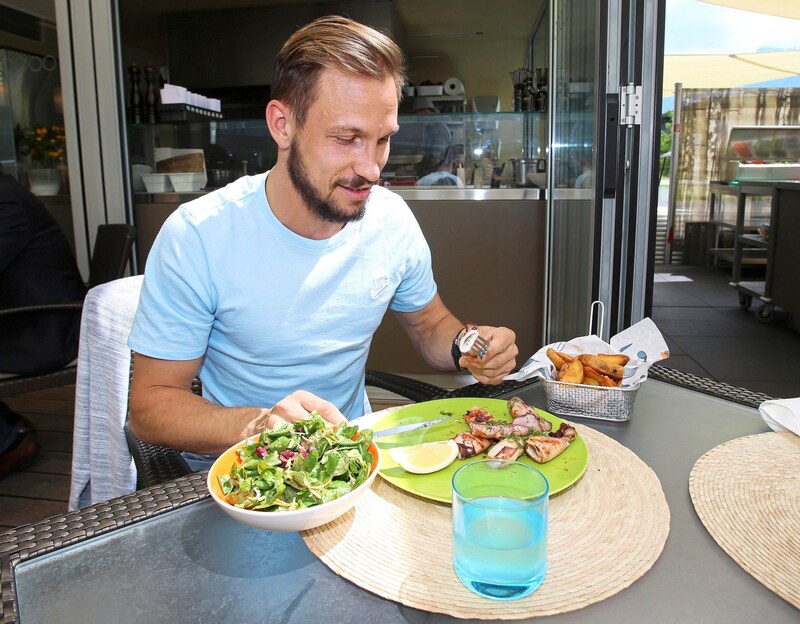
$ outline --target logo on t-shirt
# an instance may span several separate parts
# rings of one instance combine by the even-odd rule
[[[387,287],[389,283],[389,279],[388,276],[382,276],[372,280],[370,291],[370,296],[373,298],[377,298]]]

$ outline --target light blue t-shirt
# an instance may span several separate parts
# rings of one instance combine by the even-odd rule
[[[429,248],[415,219],[404,200],[385,188],[373,186],[363,219],[346,225],[340,232],[327,240],[311,240],[293,233],[276,219],[265,197],[266,174],[244,177],[225,187],[181,206],[166,220],[148,256],[142,292],[128,344],[133,351],[158,359],[185,360],[205,356],[200,373],[205,397],[221,406],[271,406],[294,390],[305,389],[335,404],[348,419],[358,418],[369,409],[364,386],[364,373],[370,342],[388,307],[399,312],[414,312],[429,304],[436,292]]]

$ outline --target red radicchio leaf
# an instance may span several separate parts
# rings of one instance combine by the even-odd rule
[[[280,454],[280,462],[282,468],[286,468],[287,464],[293,459],[296,453],[292,451],[287,449]]]

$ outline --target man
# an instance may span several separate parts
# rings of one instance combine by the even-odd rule
[[[397,131],[398,102],[404,79],[402,52],[389,38],[368,27],[342,17],[324,17],[292,34],[277,56],[266,121],[279,150],[276,166],[265,174],[246,177],[179,208],[165,223],[150,253],[141,298],[129,342],[135,354],[131,401],[131,427],[143,440],[211,457],[238,441],[287,420],[302,419],[314,408],[332,423],[360,417],[368,407],[364,385],[364,371],[370,343],[388,306],[392,309],[426,363],[439,370],[455,370],[453,342],[464,326],[442,304],[432,275],[429,249],[411,212],[400,197],[376,185],[389,154],[390,137]],[[507,328],[480,327],[481,335],[492,343],[484,359],[456,354],[455,360],[485,383],[498,383],[515,366],[515,334]],[[203,381],[204,398],[192,395],[189,384],[198,373]],[[208,465],[209,458],[188,456],[193,467]]]
[[[0,308],[11,308],[55,301],[81,301],[86,293],[86,289],[65,236],[42,202],[8,174],[0,172]],[[58,370],[77,357],[81,310],[61,310],[23,313],[4,315],[0,321],[0,373],[25,374],[43,374]],[[32,424],[0,401],[0,477],[25,464],[35,456],[39,449]]]
[[[86,287],[78,270],[74,256],[62,231],[41,201],[21,185],[10,175],[0,172],[0,309],[58,301],[81,301],[86,293]],[[64,310],[9,315],[3,316],[0,337],[0,372],[20,374],[41,374],[58,370],[77,357],[81,310]]]
[[[423,158],[416,166],[419,177],[415,184],[421,186],[447,186],[464,188],[465,184],[452,172],[454,162],[453,155],[452,134],[445,123],[433,123],[424,127]]]
[[[432,100],[428,97],[421,97],[414,100],[411,110],[412,114],[434,114],[437,112]]]

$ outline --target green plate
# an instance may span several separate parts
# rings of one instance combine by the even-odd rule
[[[388,415],[373,425],[373,430],[378,431],[401,425],[431,420],[451,412],[452,418],[433,426],[415,431],[398,434],[376,440],[381,450],[447,439],[469,429],[462,416],[471,408],[477,406],[484,408],[501,421],[512,421],[505,400],[477,398],[454,398],[436,400],[409,405]],[[447,503],[451,502],[451,482],[454,472],[463,465],[484,458],[485,454],[464,460],[457,459],[447,468],[431,474],[412,474],[399,467],[387,452],[382,454],[380,476],[401,489],[428,499]],[[579,434],[565,451],[549,462],[540,464],[523,455],[518,461],[534,466],[546,476],[550,484],[550,495],[560,492],[578,481],[587,468],[589,456],[585,442]],[[561,419],[537,408],[540,414],[553,423],[555,430],[560,426]]]

